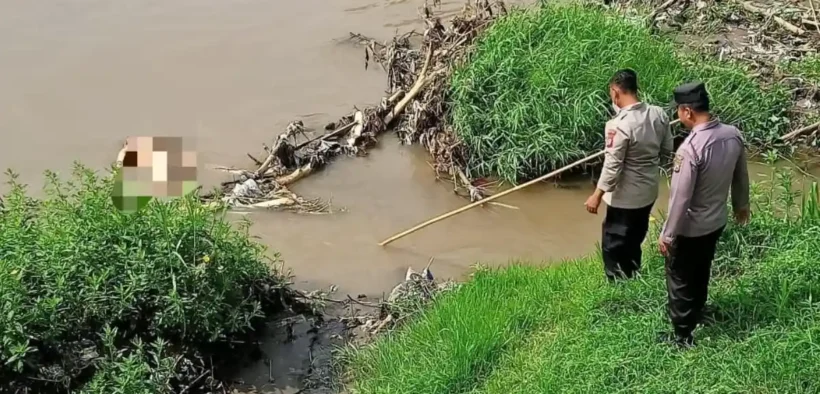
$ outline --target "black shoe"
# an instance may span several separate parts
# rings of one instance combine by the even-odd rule
[[[683,336],[667,332],[662,334],[661,335],[658,342],[676,346],[681,349],[688,349],[694,347],[695,345],[694,337],[691,334],[687,336]]]

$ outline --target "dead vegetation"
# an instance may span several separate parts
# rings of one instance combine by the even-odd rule
[[[737,61],[747,65],[750,74],[768,84],[783,84],[791,88],[793,107],[791,111],[796,124],[808,125],[787,134],[786,140],[801,136],[816,136],[820,118],[820,80],[803,75],[802,70],[794,65],[817,56],[820,50],[820,28],[815,0],[792,1],[766,0],[747,1],[743,0],[670,0],[656,7],[650,15],[651,20],[660,30],[676,34],[681,41],[701,52],[712,55],[721,60]],[[634,2],[625,2],[618,5],[626,12],[635,10]]]
[[[302,121],[295,120],[270,146],[264,145],[264,160],[248,154],[256,169],[218,168],[234,175],[234,180],[223,183],[221,193],[204,195],[202,199],[211,204],[226,204],[233,208],[264,208],[316,213],[332,211],[329,202],[306,199],[291,192],[288,186],[320,169],[338,155],[364,156],[386,130],[394,129],[403,144],[420,144],[431,154],[430,164],[438,178],[452,182],[455,192],[474,201],[483,198],[491,185],[469,178],[465,172],[469,153],[447,121],[449,108],[446,99],[453,70],[464,62],[478,36],[499,16],[508,13],[502,1],[468,0],[461,13],[446,24],[432,12],[437,3],[422,6],[420,13],[425,25],[424,33],[410,32],[398,35],[386,43],[351,32],[350,39],[365,47],[365,68],[377,64],[386,72],[388,87],[379,105],[358,109],[325,127],[327,133],[299,143],[297,137],[307,138]],[[688,45],[722,59],[738,61],[748,64],[749,73],[770,83],[785,83],[791,87],[795,105],[794,112],[803,115],[809,126],[802,128],[799,135],[816,133],[820,107],[820,89],[818,83],[793,74],[783,65],[817,53],[820,40],[820,29],[813,0],[804,4],[788,3],[761,4],[740,0],[717,1],[669,0],[662,2],[634,0],[614,3],[624,14],[647,19],[658,28],[685,37]]]
[[[349,342],[355,345],[368,342],[372,337],[392,329],[411,318],[437,297],[446,292],[456,289],[459,284],[452,280],[439,281],[435,279],[431,270],[431,266],[434,260],[431,258],[426,267],[420,272],[414,271],[412,267],[408,267],[404,280],[398,283],[389,294],[378,300],[368,300],[364,295],[354,298],[348,295],[346,299],[334,299],[329,297],[336,290],[332,287],[329,292],[315,291],[308,293],[299,293],[299,297],[313,303],[314,307],[321,309],[330,303],[343,307],[334,313],[336,319],[345,324]]]
[[[453,70],[465,57],[477,36],[498,16],[507,12],[504,2],[468,1],[463,12],[446,25],[434,14],[430,6],[425,5],[421,12],[426,28],[423,34],[411,32],[396,36],[390,41],[382,43],[374,39],[351,33],[351,38],[365,47],[365,67],[370,67],[373,62],[377,63],[387,72],[388,88],[379,105],[355,110],[338,121],[326,126],[328,133],[301,143],[297,143],[297,136],[304,134],[304,126],[301,121],[293,121],[270,147],[264,145],[265,159],[261,160],[247,154],[256,165],[255,170],[220,167],[216,169],[234,174],[234,180],[223,183],[221,193],[203,196],[208,203],[225,203],[232,207],[269,208],[286,208],[303,212],[328,212],[331,206],[318,200],[306,200],[289,191],[286,187],[320,169],[337,155],[364,155],[377,141],[379,136],[390,128],[394,128],[404,144],[420,143],[432,156],[431,165],[439,178],[451,180],[455,190],[476,200],[484,195],[486,185],[475,185],[463,172],[467,153],[445,121],[447,108],[444,102],[450,76]]]

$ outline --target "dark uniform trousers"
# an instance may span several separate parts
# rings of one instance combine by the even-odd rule
[[[648,231],[650,215],[654,203],[642,208],[628,209],[608,206],[603,224],[602,251],[605,273],[609,280],[614,280],[620,278],[632,278],[641,268],[642,251],[641,245]]]
[[[714,257],[717,243],[724,229],[724,227],[714,232],[700,237],[688,237],[678,236],[669,251],[665,264],[668,298],[668,313],[677,335],[681,337],[687,337],[691,335],[702,316],[703,310],[707,299],[711,268]]]

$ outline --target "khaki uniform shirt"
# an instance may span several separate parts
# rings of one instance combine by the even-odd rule
[[[604,164],[597,187],[605,193],[603,199],[607,205],[619,208],[631,209],[642,208],[653,204],[657,198],[660,173],[659,169],[661,156],[670,156],[673,150],[673,141],[668,119],[661,108],[643,103],[637,103],[620,110],[613,119],[606,123],[605,156]]]
[[[735,210],[749,207],[749,182],[744,143],[738,129],[714,120],[695,127],[679,148],[675,156],[670,193],[668,216],[662,233],[665,242],[672,243],[677,236],[694,237],[704,236],[718,230],[727,224],[727,200],[731,188],[732,204]]]

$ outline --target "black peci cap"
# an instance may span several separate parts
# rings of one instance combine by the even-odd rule
[[[693,104],[709,104],[709,96],[704,84],[701,82],[696,81],[680,85],[674,89],[674,105]]]

